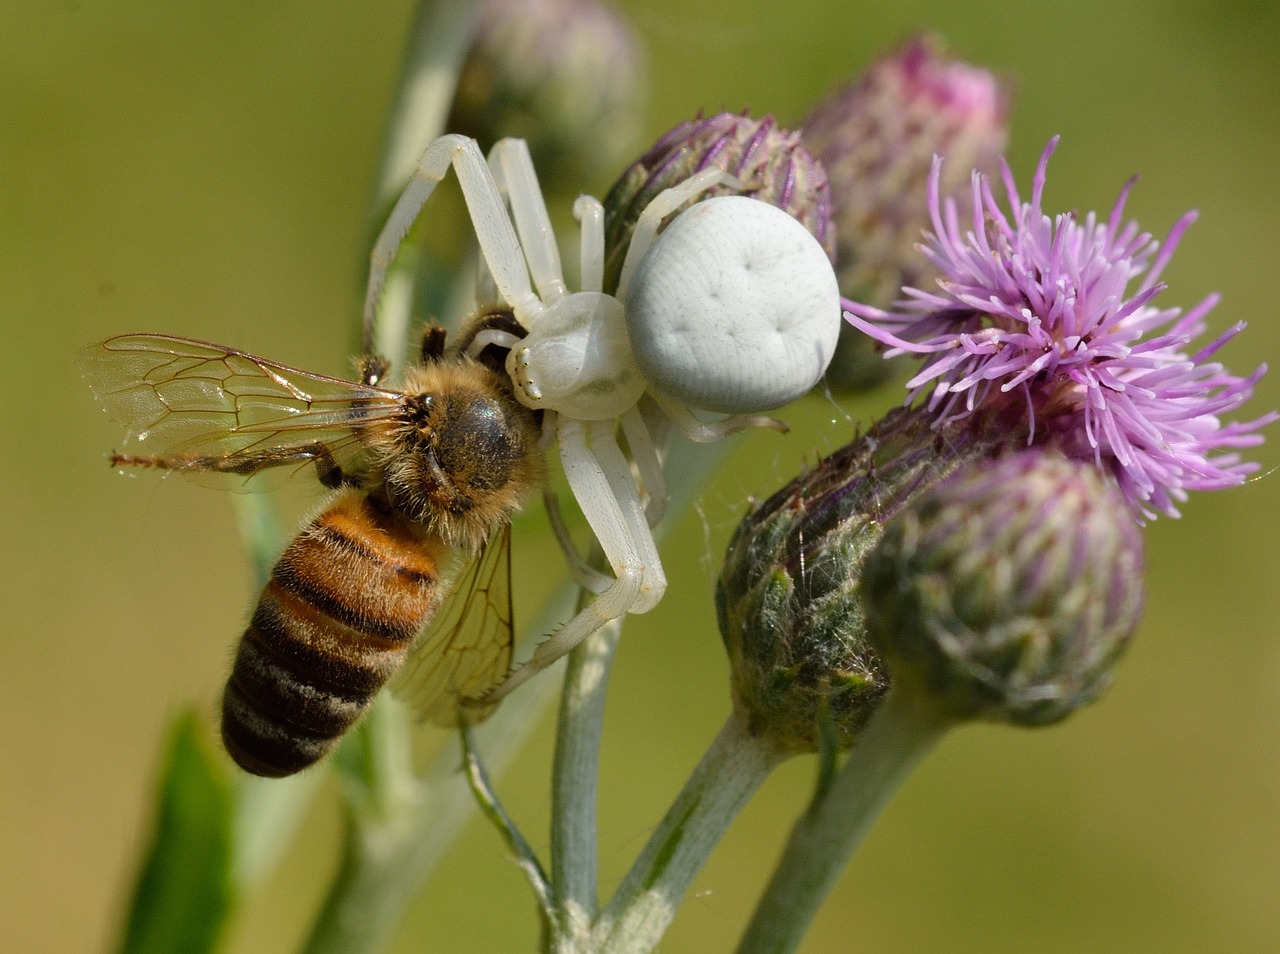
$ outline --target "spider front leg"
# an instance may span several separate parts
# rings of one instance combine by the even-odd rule
[[[534,650],[532,657],[483,699],[486,704],[495,702],[561,657],[602,626],[628,612],[641,613],[653,608],[665,592],[666,580],[629,465],[616,442],[614,420],[585,422],[561,417],[558,435],[562,464],[571,489],[616,577],[581,611]]]
[[[499,190],[509,203],[518,235],[540,298],[544,304],[552,304],[567,294],[557,242],[526,141],[505,137],[496,143],[490,151],[488,163]]]
[[[511,307],[523,325],[527,315],[541,310],[541,304],[531,288],[525,258],[499,188],[475,140],[457,135],[445,135],[433,141],[424,152],[410,180],[394,207],[373,248],[364,311],[364,334],[366,350],[371,351],[379,302],[391,264],[405,237],[430,196],[452,165],[458,178],[482,254],[502,299]]]
[[[595,594],[601,593],[613,583],[614,578],[592,567],[579,551],[574,543],[568,528],[564,523],[555,494],[548,490],[544,490],[543,499],[551,528],[566,560],[571,577],[578,586]]]

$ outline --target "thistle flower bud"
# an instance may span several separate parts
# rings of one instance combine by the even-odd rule
[[[461,71],[448,129],[476,138],[485,150],[505,136],[525,139],[543,182],[582,191],[584,181],[614,168],[625,158],[638,135],[647,89],[642,46],[622,14],[595,0],[483,0],[478,4],[475,38]]]
[[[934,154],[945,157],[941,194],[957,198],[962,223],[969,207],[968,185],[971,170],[993,171],[1006,145],[1009,92],[991,73],[946,55],[937,39],[918,36],[871,66],[861,78],[836,90],[816,106],[802,126],[805,142],[829,172],[836,228],[838,275],[844,296],[882,308],[897,297],[902,286],[929,287],[936,273],[916,247],[929,223],[927,183]],[[834,387],[860,391],[879,383],[890,371],[863,336],[846,329],[827,378]]]
[[[769,736],[794,751],[812,751],[825,728],[833,726],[838,744],[847,748],[889,685],[885,668],[867,638],[859,590],[862,562],[879,538],[884,523],[916,494],[966,461],[990,453],[991,443],[978,438],[956,440],[929,427],[926,416],[914,409],[894,411],[868,433],[817,464],[752,511],[738,527],[728,547],[716,593],[718,621],[730,660],[733,698],[752,733]]]
[[[914,500],[891,521],[863,566],[862,594],[869,636],[887,663],[896,687],[913,693],[956,719],[981,718],[1032,726],[1056,722],[1100,695],[1140,618],[1143,602],[1141,535],[1125,501],[1096,467],[1046,451],[1025,451],[967,466]]]
[[[606,290],[615,287],[635,223],[653,197],[704,169],[715,165],[742,181],[746,190],[729,185],[715,186],[699,198],[743,192],[785,210],[812,232],[834,262],[836,237],[831,220],[831,199],[825,171],[805,147],[798,134],[778,127],[774,118],[753,119],[739,114],[722,113],[714,116],[680,123],[665,134],[621,176],[606,197]]]

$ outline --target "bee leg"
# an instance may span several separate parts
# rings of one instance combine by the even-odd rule
[[[446,332],[443,327],[432,325],[424,329],[421,347],[421,359],[424,364],[429,364],[437,362],[443,357],[445,352]]]
[[[353,476],[344,472],[333,456],[328,446],[320,442],[297,447],[286,452],[272,450],[253,454],[242,454],[221,463],[217,469],[249,476],[268,467],[286,464],[292,461],[304,462],[309,459],[314,462],[318,480],[325,488],[334,489],[359,485],[359,481]]]
[[[386,359],[376,354],[370,353],[362,356],[358,359],[356,367],[357,374],[362,384],[371,387],[377,385],[390,369],[390,364]]]
[[[257,451],[245,451],[224,455],[160,455],[148,456],[114,453],[110,456],[110,465],[117,468],[126,466],[178,471],[194,471],[229,474],[250,477],[259,472],[274,467],[294,464],[303,467],[309,460],[315,464],[319,480],[327,487],[355,486],[360,483],[354,476],[344,473],[325,444],[317,442],[285,449],[272,449]]]
[[[328,448],[322,444],[316,444],[312,449],[314,453],[314,461],[319,481],[325,488],[334,489],[358,486],[359,482],[352,476],[343,471],[337,463]]]

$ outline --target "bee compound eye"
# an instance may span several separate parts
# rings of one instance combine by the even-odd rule
[[[464,394],[449,397],[447,410],[449,425],[438,430],[431,449],[440,468],[457,487],[490,490],[501,488],[508,482],[514,469],[527,452],[525,434],[510,418],[501,403],[479,394]]]
[[[677,217],[663,232],[638,267],[626,301],[627,324],[635,360],[649,382],[660,391],[691,406],[727,413],[750,413],[778,407],[804,394],[820,379],[833,355],[842,319],[836,275],[823,248],[801,223],[777,207],[741,195],[705,199]]]

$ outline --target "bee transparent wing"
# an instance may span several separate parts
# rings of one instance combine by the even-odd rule
[[[393,421],[402,411],[403,397],[398,393],[280,365],[236,349],[197,340],[157,334],[131,334],[109,338],[85,349],[80,360],[87,379],[110,418],[128,428],[130,439],[146,445],[147,455],[115,455],[115,463],[175,470],[195,477],[244,478],[272,469],[287,476],[309,464],[323,472],[332,467],[347,473],[358,467],[366,449],[357,432],[380,422]]]
[[[438,612],[411,650],[409,658],[392,683],[393,692],[413,710],[419,719],[447,727],[458,726],[460,699],[476,700],[504,680],[510,669],[513,642],[510,556],[511,530],[509,523],[493,534],[479,552],[466,564]],[[488,716],[493,707],[467,706],[467,720],[473,724]]]

